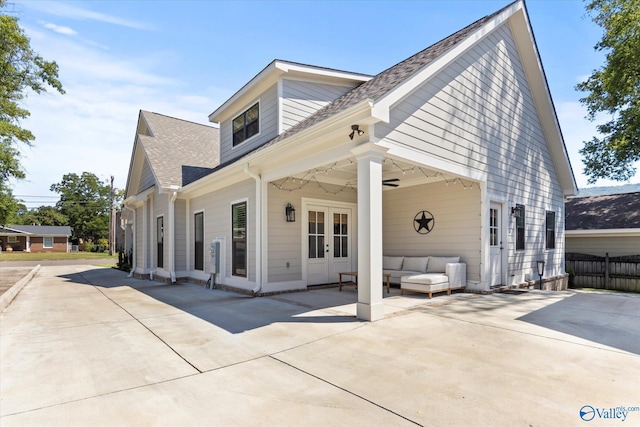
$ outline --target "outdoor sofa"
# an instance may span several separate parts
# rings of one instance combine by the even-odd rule
[[[406,291],[420,292],[425,293],[431,298],[433,293],[446,291],[449,296],[452,290],[464,289],[466,285],[466,264],[460,262],[460,257],[449,257],[429,256],[419,257],[397,256],[383,256],[383,273],[390,275],[390,283],[400,284],[401,296]]]

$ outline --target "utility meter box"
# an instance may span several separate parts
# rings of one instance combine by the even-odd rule
[[[220,250],[220,241],[216,240],[216,241],[211,242],[210,247],[211,262],[210,267],[210,273],[220,273],[220,259],[221,255]]]

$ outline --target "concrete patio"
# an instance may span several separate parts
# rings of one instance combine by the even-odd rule
[[[627,412],[627,424],[640,423],[640,397],[636,378],[640,377],[640,295],[534,291],[488,295],[457,293],[450,297],[442,293],[430,300],[423,294],[384,294],[385,319],[370,324],[356,320],[356,290],[331,288],[256,298],[186,284],[170,285],[127,278],[124,273],[111,269],[85,266],[44,266],[1,316],[0,424],[4,427],[34,425],[336,425],[581,425],[581,408],[638,407],[638,412]]]

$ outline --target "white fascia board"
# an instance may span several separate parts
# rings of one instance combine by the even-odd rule
[[[257,87],[261,87],[265,84],[271,82],[275,83],[280,75],[284,72],[277,67],[277,61],[273,61],[254,77],[219,107],[208,116],[209,122],[216,123],[220,123],[232,115],[237,113],[236,108],[232,108],[237,102],[242,100],[244,96]]]
[[[289,146],[294,145],[304,140],[308,141],[313,139],[326,137],[327,133],[331,132],[331,127],[338,125],[351,117],[357,116],[361,117],[364,112],[369,119],[359,119],[358,121],[365,124],[370,124],[370,111],[372,105],[372,101],[367,99],[362,101],[347,109],[292,135],[292,136],[268,147],[260,149],[246,157],[242,162],[253,162],[258,161],[274,152],[277,153]]]
[[[138,137],[137,133],[134,138],[134,141],[131,156],[129,168],[125,190],[125,194],[128,194],[131,182],[131,179],[136,159],[136,154],[139,149]],[[138,122],[140,121],[141,113],[140,111],[140,116]]]
[[[640,237],[640,228],[629,228],[625,229],[592,229],[570,230],[565,230],[565,235],[572,237]]]
[[[373,76],[356,73],[352,73],[344,71],[328,69],[324,68],[291,63],[284,61],[277,61],[276,67],[286,73],[294,72],[325,77],[333,79],[358,81],[365,82],[373,78]]]
[[[577,185],[553,102],[548,84],[526,8],[522,7],[510,20],[510,28],[521,55],[520,55],[531,91],[548,144],[564,195],[569,196],[576,195],[578,191]]]
[[[358,119],[362,124],[371,121],[370,111],[372,103],[370,100],[365,100],[331,117],[297,133],[268,147],[261,148],[238,159],[229,165],[186,186],[182,187],[181,198],[197,197],[193,194],[201,195],[203,189],[212,190],[217,188],[216,183],[222,187],[229,184],[226,183],[237,182],[247,178],[243,170],[245,164],[254,167],[259,166],[265,159],[282,156],[282,152],[288,152],[288,148],[303,141],[307,142],[314,139],[327,137],[329,127],[342,125],[344,121],[354,117],[361,117],[365,114],[369,119]]]
[[[159,192],[162,193],[168,193],[168,194],[180,191],[182,187],[178,185],[172,185],[168,186],[160,187]]]
[[[26,231],[18,230],[17,230],[14,228],[8,227],[3,225],[2,230],[7,230],[15,232],[13,233],[28,234],[32,234]]]
[[[489,21],[461,42],[457,44],[450,50],[433,61],[398,87],[376,102],[372,112],[373,116],[378,118],[383,121],[388,122],[389,114],[390,109],[408,96],[427,80],[454,61],[457,58],[507,20],[518,10],[524,7],[522,1],[519,1]]]

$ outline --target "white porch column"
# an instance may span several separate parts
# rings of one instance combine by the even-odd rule
[[[358,291],[357,318],[374,322],[384,317],[384,308],[382,300],[382,259],[383,255],[382,240],[382,162],[387,149],[373,144],[369,143],[358,146],[352,150],[357,162],[358,240]]]

